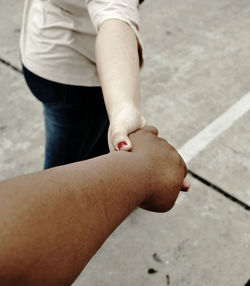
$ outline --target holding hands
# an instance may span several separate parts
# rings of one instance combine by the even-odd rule
[[[156,145],[156,142],[160,141],[162,143],[157,147],[159,148],[158,152],[161,153],[161,147],[166,146],[162,150],[164,154],[169,155],[173,160],[172,156],[173,154],[186,165],[176,150],[163,139],[158,137],[158,130],[153,127],[146,126],[146,122],[145,118],[141,115],[140,111],[133,105],[128,104],[110,118],[110,125],[108,135],[109,148],[111,152],[115,150],[131,151],[133,152],[137,149],[139,145],[141,151],[144,149],[153,152]],[[190,187],[190,183],[185,177],[182,183],[178,190],[188,191]],[[164,159],[169,163],[167,165],[169,169],[174,168],[175,160],[172,161],[167,158]],[[145,137],[146,140],[142,140],[143,136],[140,137],[138,134],[143,134],[150,134]],[[175,171],[175,176],[179,175],[177,168]],[[154,135],[154,140],[152,139],[152,135]],[[160,163],[162,159],[159,158]]]

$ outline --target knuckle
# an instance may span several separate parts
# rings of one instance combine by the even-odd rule
[[[168,149],[168,145],[169,145],[167,141],[165,139],[157,137],[157,139],[159,146],[166,149],[167,147]]]

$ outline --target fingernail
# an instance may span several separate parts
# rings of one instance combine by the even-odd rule
[[[118,144],[118,149],[121,150],[124,146],[128,145],[126,141],[123,141]]]

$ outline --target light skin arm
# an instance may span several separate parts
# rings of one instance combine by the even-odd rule
[[[154,128],[147,127],[131,135],[134,148],[131,152],[115,152],[93,159],[7,180],[0,183],[0,285],[10,286],[19,285],[47,285],[71,285],[91,258],[116,227],[138,206],[153,211],[167,211],[172,208],[177,197],[186,171],[184,162],[173,148],[165,141],[156,136],[157,132]]]
[[[131,149],[131,143],[127,135],[135,130],[144,126],[145,122],[139,111],[140,92],[139,75],[139,63],[138,42],[135,33],[129,25],[121,20],[114,19],[110,19],[103,22],[99,28],[96,43],[96,58],[97,68],[104,96],[106,106],[110,121],[109,144],[111,150],[115,149],[119,142],[125,141],[129,144],[125,146],[124,145],[123,150],[127,150]]]

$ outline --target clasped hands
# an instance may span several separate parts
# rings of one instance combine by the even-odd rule
[[[110,118],[110,125],[108,135],[108,139],[110,151],[121,150],[126,151],[139,152],[145,156],[150,155],[151,162],[155,160],[155,167],[151,169],[156,171],[155,179],[151,180],[152,184],[155,187],[160,180],[165,183],[165,189],[171,188],[172,200],[175,201],[180,190],[184,191],[188,191],[191,184],[185,177],[187,173],[187,169],[183,160],[176,150],[165,140],[158,137],[158,130],[153,127],[146,126],[146,121],[137,108],[133,105],[127,105],[122,109]],[[149,172],[151,178],[153,177],[152,172]],[[163,209],[167,207],[164,201],[164,205]],[[148,204],[143,204],[146,209]],[[143,161],[142,156],[141,159]]]

